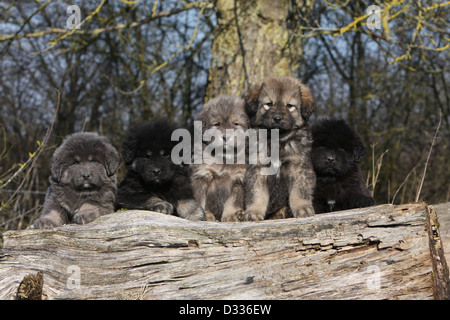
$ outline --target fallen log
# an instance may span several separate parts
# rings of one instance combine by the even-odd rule
[[[42,288],[30,288],[33,295],[42,291],[42,299],[449,299],[449,275],[440,237],[436,215],[433,209],[422,203],[396,206],[386,205],[351,210],[305,218],[236,223],[196,222],[149,211],[125,211],[103,216],[87,225],[68,225],[49,230],[8,231],[4,233],[4,247],[0,254],[0,299],[27,298],[26,289],[18,296],[18,287],[29,289],[29,283],[41,284]],[[31,274],[37,277],[34,282],[25,277]]]

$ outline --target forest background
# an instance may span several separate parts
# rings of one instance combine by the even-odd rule
[[[450,99],[448,90],[450,59],[450,1],[400,1],[228,0],[206,1],[144,0],[0,1],[0,230],[25,229],[41,210],[48,185],[49,168],[53,152],[67,134],[79,131],[96,131],[109,137],[119,150],[124,136],[132,125],[163,116],[182,126],[190,127],[203,104],[219,94],[241,95],[249,86],[267,75],[294,75],[311,87],[317,106],[311,122],[328,117],[343,118],[361,134],[369,150],[361,164],[377,203],[405,203],[420,200],[432,204],[450,200],[450,138]]]

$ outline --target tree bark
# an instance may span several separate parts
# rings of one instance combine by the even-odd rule
[[[126,211],[105,215],[86,225],[68,225],[49,230],[8,231],[4,233],[4,247],[0,255],[0,299],[18,299],[18,288],[26,285],[27,292],[41,292],[23,282],[25,275],[43,273],[42,299],[434,299],[444,299],[449,297],[448,271],[434,210],[424,204],[398,205],[386,205],[318,215],[307,218],[235,223],[205,222],[194,222],[150,211]]]
[[[212,53],[206,97],[206,101],[220,94],[225,94],[241,96],[248,86],[270,75],[280,76],[287,75],[294,75],[298,68],[296,61],[301,52],[301,46],[296,43],[299,39],[295,33],[299,31],[291,23],[290,14],[292,10],[292,2],[288,0],[271,1],[249,0],[216,0],[214,8],[217,19],[212,46]]]

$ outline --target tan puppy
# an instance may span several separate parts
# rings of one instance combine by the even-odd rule
[[[238,221],[244,209],[244,190],[243,185],[246,168],[245,163],[239,163],[237,156],[245,151],[245,139],[238,138],[239,134],[248,129],[249,123],[244,106],[244,101],[238,97],[228,96],[219,96],[206,103],[198,117],[202,124],[202,136],[209,129],[216,130],[216,141],[203,141],[203,147],[202,151],[206,151],[212,144],[220,146],[220,154],[203,152],[203,164],[191,164],[191,179],[194,195],[206,213],[208,220],[231,221]]]
[[[251,127],[260,130],[265,129],[271,139],[272,129],[278,129],[279,159],[272,164],[275,174],[265,175],[261,171],[268,166],[259,162],[248,166],[245,181],[245,209],[244,219],[249,221],[260,220],[271,217],[284,207],[288,207],[288,216],[303,217],[314,215],[314,210],[312,204],[312,197],[315,184],[315,175],[311,160],[311,151],[312,143],[311,132],[307,122],[315,107],[310,89],[299,80],[291,77],[268,77],[249,89],[244,98],[246,103],[246,110],[250,120]],[[270,152],[274,152],[269,142],[268,147]]]

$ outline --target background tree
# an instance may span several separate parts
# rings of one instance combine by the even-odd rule
[[[296,33],[297,22],[295,17],[296,3],[290,0],[272,1],[256,1],[219,0],[214,3],[214,10],[217,18],[212,45],[211,61],[207,94],[207,100],[219,94],[228,94],[241,96],[248,86],[268,75],[290,75],[298,68],[299,58],[303,53],[301,39]]]
[[[446,165],[449,156],[450,108],[448,89],[450,40],[449,29],[450,3],[443,1],[355,1],[269,0],[165,1],[148,0],[94,1],[0,1],[0,213],[0,229],[24,228],[40,210],[48,183],[49,161],[54,150],[64,136],[75,131],[96,131],[109,136],[117,148],[131,124],[165,116],[183,126],[190,126],[203,102],[221,93],[241,95],[248,85],[267,75],[295,75],[310,86],[317,103],[317,110],[311,121],[324,117],[342,117],[360,132],[369,147],[369,152],[362,164],[368,177],[367,182],[378,203],[414,201],[434,133],[441,115],[442,124],[431,157],[420,198],[430,203],[448,201],[450,196],[450,173]],[[67,29],[67,6],[77,4],[81,11],[80,29]],[[377,15],[367,10],[373,4],[378,5]],[[369,28],[374,19],[379,22],[379,29]],[[52,133],[45,139],[50,127]]]

